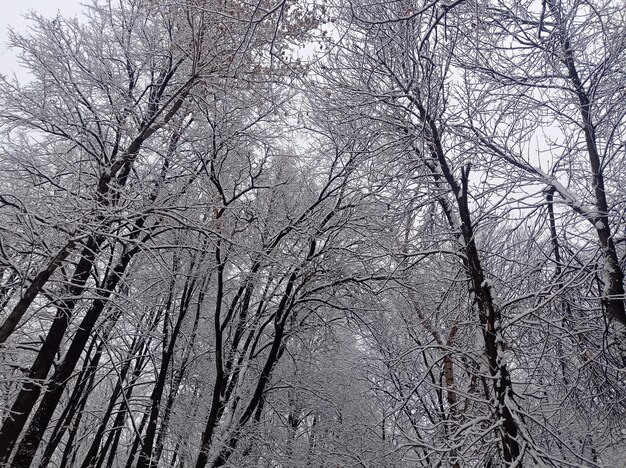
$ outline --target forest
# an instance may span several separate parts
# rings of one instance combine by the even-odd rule
[[[621,0],[89,0],[78,17],[29,15],[27,29],[11,31],[10,44],[28,78],[0,75],[0,466],[16,468],[358,468],[625,467],[626,459],[626,10]]]

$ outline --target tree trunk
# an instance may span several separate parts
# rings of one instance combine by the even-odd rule
[[[18,466],[30,466],[33,458],[59,402],[66,386],[81,356],[92,331],[106,306],[108,300],[117,287],[133,257],[140,250],[136,247],[124,253],[119,262],[108,277],[101,297],[95,300],[90,308],[86,313],[62,362],[50,380],[50,384],[28,429],[18,448],[14,463]]]
[[[105,340],[97,337],[93,337],[91,344],[86,354],[84,365],[77,379],[77,382],[69,398],[68,403],[60,417],[51,435],[48,443],[45,448],[41,461],[39,463],[39,468],[45,468],[48,464],[58,445],[62,439],[67,429],[72,428],[72,422],[78,413],[77,422],[80,418],[80,415],[85,405],[88,398],[89,392],[85,393],[85,389],[90,389],[93,385],[96,375],[96,371],[104,346]],[[97,341],[99,342],[95,355],[90,359],[91,353],[94,346]]]
[[[66,293],[68,297],[60,300],[55,317],[42,346],[29,372],[30,381],[24,384],[0,430],[0,463],[8,462],[17,441],[37,401],[42,390],[42,382],[47,376],[61,345],[73,311],[85,287],[86,282],[91,272],[94,259],[102,239],[91,237],[83,250],[80,260],[72,277],[71,284]]]
[[[161,365],[156,383],[150,398],[152,403],[150,411],[150,415],[137,466],[137,468],[151,468],[156,467],[157,462],[152,459],[158,419],[160,412],[161,402],[164,391],[170,363],[172,362],[176,343],[184,320],[189,309],[191,299],[195,291],[196,277],[185,284],[184,292],[181,298],[177,320],[169,340],[168,346],[162,356]],[[168,322],[167,316],[165,322]]]
[[[593,220],[604,259],[604,287],[603,302],[610,320],[618,322],[623,330],[620,340],[626,337],[626,312],[624,304],[625,297],[624,284],[624,274],[621,268],[609,222],[609,208],[606,193],[602,163],[592,113],[592,102],[588,93],[585,89],[576,65],[574,54],[562,14],[561,7],[552,0],[547,0],[547,4],[557,24],[563,55],[563,62],[567,70],[569,79],[574,87],[577,98],[591,171],[591,183],[595,198],[596,218]],[[624,344],[620,342],[621,349],[626,350]],[[626,351],[623,357],[626,359]]]

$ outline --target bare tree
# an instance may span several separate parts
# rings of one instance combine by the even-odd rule
[[[574,295],[603,293],[586,243],[570,244],[555,236],[554,194],[559,192],[566,203],[583,215],[591,213],[553,177],[543,174],[515,150],[532,145],[533,131],[542,121],[536,119],[537,98],[504,90],[498,103],[488,93],[498,94],[516,59],[507,38],[506,20],[530,32],[532,26],[509,9],[458,2],[445,6],[363,2],[342,10],[344,23],[339,22],[341,40],[330,49],[328,61],[320,68],[322,93],[330,97],[325,107],[341,119],[358,121],[381,134],[377,162],[379,197],[386,204],[396,240],[394,270],[405,297],[403,320],[422,331],[411,336],[417,348],[428,350],[424,367],[415,372],[414,392],[431,384],[432,407],[416,400],[418,394],[409,391],[411,381],[381,379],[381,391],[408,392],[396,398],[429,411],[429,426],[445,428],[437,450],[453,463],[476,461],[476,429],[483,421],[499,435],[496,447],[481,434],[478,443],[485,443],[483,463],[513,465],[527,458],[557,465],[566,462],[599,463],[597,452],[588,450],[589,438],[581,433],[573,446],[544,412],[550,386],[563,386],[564,393],[555,396],[554,405],[582,408],[566,395],[572,386],[546,369],[557,369],[561,350],[603,339],[597,329],[602,319],[598,314],[588,314],[590,331],[581,344],[571,326],[579,321],[590,302]],[[414,419],[414,429],[408,428],[409,445],[426,448],[419,456],[422,462],[435,456],[430,439],[424,439],[424,422]],[[387,352],[389,335],[375,330],[367,331],[384,364],[398,354]],[[518,77],[513,74],[507,84],[518,91],[532,81],[539,91],[546,86],[542,76]],[[435,269],[451,282],[447,288],[416,264],[428,264],[436,258],[443,260]],[[619,393],[619,373],[610,367],[606,391]],[[446,290],[439,304],[423,298],[439,288]],[[482,355],[467,351],[477,349],[471,334],[482,333]],[[433,370],[429,360],[441,367],[441,373],[428,379],[416,377]],[[585,362],[599,370],[606,359],[596,355]],[[546,323],[546,328],[531,334],[525,330],[534,323]],[[585,375],[597,395],[600,383],[590,374]],[[585,364],[570,355],[568,362],[578,369]],[[528,400],[540,392],[543,404],[538,406]],[[559,247],[566,244],[569,258],[564,262]],[[464,301],[458,286],[464,277],[466,288]],[[427,291],[417,286],[422,282],[437,284]],[[454,265],[462,267],[463,276],[454,275]],[[522,65],[536,67],[539,60],[528,60]],[[584,432],[585,419],[573,417]],[[531,351],[538,346],[544,347],[542,354]],[[616,284],[607,277],[600,284]],[[497,123],[500,133],[489,130]],[[554,270],[555,258],[561,270]],[[614,294],[620,304],[623,295]]]
[[[621,464],[625,406],[622,182],[624,13],[611,1],[448,2],[372,1],[307,3],[294,0],[243,2],[122,0],[93,2],[80,20],[31,16],[31,30],[11,38],[32,78],[28,83],[2,78],[0,136],[0,463],[8,466],[157,467],[486,466],[611,466]]]
[[[4,149],[7,176],[2,185],[10,191],[17,176],[32,180],[31,193],[20,188],[2,198],[8,223],[4,226],[13,243],[4,256],[10,271],[6,292],[16,291],[15,278],[24,278],[22,294],[5,299],[10,308],[0,332],[2,342],[13,335],[20,321],[26,330],[31,322],[22,320],[33,307],[56,311],[41,347],[3,422],[1,452],[7,462],[30,415],[35,413],[15,455],[14,464],[29,465],[94,328],[115,296],[131,266],[149,242],[166,230],[162,224],[169,210],[178,211],[191,184],[205,168],[204,160],[186,161],[192,174],[187,185],[170,183],[180,176],[179,149],[194,118],[190,106],[192,90],[202,89],[198,96],[210,94],[234,74],[262,74],[262,47],[282,48],[282,39],[300,36],[315,16],[289,16],[281,27],[285,5],[240,5],[215,17],[209,4],[158,6],[151,2],[131,1],[114,6],[94,3],[85,24],[60,18],[49,20],[35,16],[33,33],[28,36],[13,35],[13,45],[23,51],[22,61],[34,72],[34,80],[25,86],[5,80],[3,124],[7,143]],[[43,384],[64,344],[70,346],[49,380],[43,399],[35,411]],[[147,447],[154,437],[156,412],[148,422]],[[157,408],[164,387],[161,379],[155,389],[153,408]],[[223,38],[229,22],[236,26],[237,35]],[[162,378],[166,375],[171,350],[164,355]],[[72,325],[76,318],[81,322],[70,340]],[[265,103],[271,108],[274,102],[268,98]],[[301,26],[293,31],[287,27]]]

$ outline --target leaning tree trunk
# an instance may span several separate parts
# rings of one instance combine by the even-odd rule
[[[83,249],[80,260],[72,277],[70,285],[66,291],[67,297],[60,300],[55,317],[42,346],[29,372],[29,381],[24,384],[0,430],[0,463],[8,462],[18,439],[42,391],[42,383],[49,373],[62,342],[74,309],[85,288],[86,283],[91,272],[96,253],[100,246],[102,238],[91,237]]]
[[[127,268],[135,254],[140,250],[136,246],[123,253],[118,263],[108,277],[100,297],[94,301],[86,313],[62,362],[51,378],[48,391],[46,391],[25,435],[20,443],[14,459],[15,466],[30,466],[45,432],[77,363],[80,359],[87,342],[110,297],[116,289]]]
[[[446,157],[441,138],[440,131],[432,117],[417,98],[411,98],[419,111],[420,118],[425,124],[424,132],[429,145],[431,159],[424,162],[437,184],[446,183],[455,200],[458,211],[458,226],[451,206],[442,198],[440,203],[453,229],[460,229],[461,233],[463,260],[470,292],[477,310],[482,330],[486,356],[496,403],[494,410],[496,418],[501,421],[500,432],[500,446],[505,463],[510,464],[519,458],[521,451],[518,439],[519,433],[518,426],[509,406],[513,400],[513,389],[509,371],[499,352],[498,337],[502,328],[501,312],[494,302],[490,285],[485,280],[485,275],[476,243],[468,201],[468,189],[469,165],[462,169],[460,184],[454,176]]]
[[[580,115],[591,172],[591,184],[595,197],[595,205],[596,213],[593,221],[605,263],[604,272],[604,287],[603,301],[609,319],[620,324],[622,332],[618,339],[626,338],[626,312],[624,302],[625,297],[624,284],[624,273],[620,265],[619,259],[609,222],[609,207],[607,199],[602,157],[599,150],[595,124],[592,113],[592,98],[582,82],[581,76],[577,67],[573,48],[565,24],[567,20],[562,17],[561,7],[553,0],[547,0],[548,7],[557,24],[558,35],[563,56],[562,61],[567,70],[569,80],[574,88],[578,103],[578,110]],[[620,343],[622,349],[626,350],[626,346]],[[623,356],[626,360],[626,351]]]

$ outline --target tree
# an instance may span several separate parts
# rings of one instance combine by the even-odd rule
[[[4,258],[9,271],[7,291],[15,291],[15,277],[25,278],[22,294],[6,300],[11,309],[0,330],[0,341],[8,340],[31,308],[55,309],[55,317],[3,424],[0,449],[4,462],[8,460],[27,420],[34,411],[45,380],[76,318],[81,321],[60,364],[54,370],[43,398],[19,446],[13,463],[29,465],[91,334],[136,258],[158,234],[169,210],[177,211],[188,187],[170,184],[179,177],[178,152],[194,116],[190,106],[192,91],[203,88],[199,98],[233,74],[257,73],[262,64],[264,47],[275,53],[287,38],[300,36],[306,23],[312,24],[313,16],[299,11],[289,16],[284,13],[285,4],[252,7],[242,4],[229,6],[228,16],[211,16],[210,5],[201,2],[185,6],[158,6],[151,2],[129,1],[116,6],[94,3],[85,24],[60,18],[49,20],[34,15],[34,31],[29,37],[14,35],[12,44],[23,51],[22,62],[33,71],[34,80],[25,86],[5,80],[3,126],[7,143],[4,150],[8,176],[3,183],[8,188],[15,176],[32,179],[32,187],[2,197],[11,245]],[[190,161],[191,172],[204,170],[203,160]],[[237,27],[234,35],[224,39],[228,21]],[[154,431],[153,419],[147,427]],[[243,22],[231,15],[241,15]]]
[[[242,2],[94,1],[81,20],[33,16],[30,32],[11,36],[33,78],[27,84],[4,78],[0,96],[0,318],[0,461],[8,466],[152,467],[291,466],[619,466],[624,432],[623,261],[621,172],[624,17],[615,4],[571,1],[450,3],[404,1],[312,3],[289,0]]]
[[[595,237],[603,263],[601,305],[608,320],[613,322],[616,334],[615,340],[620,348],[625,323],[623,274],[614,234],[620,230],[619,222],[612,213],[618,211],[619,197],[612,188],[620,177],[613,175],[615,167],[619,166],[619,147],[623,130],[623,113],[613,101],[621,86],[623,76],[616,68],[624,56],[623,33],[624,24],[616,5],[606,2],[597,7],[580,2],[546,2],[526,8],[494,6],[484,28],[480,25],[477,41],[509,42],[519,51],[515,56],[497,48],[486,50],[473,60],[461,63],[484,91],[498,85],[506,96],[517,95],[518,104],[505,110],[493,109],[503,115],[499,122],[482,121],[479,126],[469,119],[468,125],[485,151],[520,171],[534,183],[542,184],[565,205],[591,226],[588,234]],[[541,138],[543,148],[534,150],[547,153],[549,158],[533,156],[528,141],[529,137]],[[504,140],[503,130],[511,136],[511,128],[514,136]],[[492,28],[486,26],[492,22],[500,26]],[[511,98],[503,98],[504,106]]]
[[[581,253],[568,262],[566,279],[554,270],[555,228],[554,192],[558,193],[554,178],[545,192],[535,176],[516,178],[527,165],[511,150],[513,142],[528,146],[533,132],[523,125],[535,121],[534,106],[521,106],[518,92],[507,91],[501,101],[492,101],[487,93],[495,88],[484,85],[481,76],[498,79],[505,71],[491,72],[480,60],[497,56],[499,67],[511,67],[510,39],[503,39],[502,47],[492,38],[507,34],[504,18],[529,30],[530,26],[510,9],[484,8],[493,22],[479,25],[474,21],[479,7],[459,2],[442,7],[391,2],[376,5],[365,2],[343,9],[343,21],[339,22],[341,41],[333,46],[329,59],[320,70],[324,93],[333,98],[325,105],[344,120],[355,119],[382,134],[377,162],[379,195],[387,204],[398,244],[389,243],[397,258],[392,267],[407,299],[401,307],[385,301],[384,309],[407,308],[408,325],[419,324],[422,332],[411,335],[419,349],[427,348],[426,364],[431,358],[442,367],[438,378],[419,379],[420,385],[379,378],[382,393],[392,392],[414,412],[416,403],[432,413],[428,425],[444,428],[445,439],[436,441],[438,449],[408,428],[412,446],[425,447],[421,460],[438,452],[467,464],[478,461],[469,448],[483,442],[484,465],[512,465],[525,459],[557,464],[572,459],[592,463],[600,459],[586,448],[589,438],[581,432],[574,448],[564,440],[544,410],[548,404],[547,387],[572,385],[547,371],[557,365],[559,350],[577,346],[570,326],[581,318],[579,314],[562,314],[572,308],[571,295],[596,290],[583,243],[573,248]],[[428,272],[415,265],[438,256],[461,268],[462,275],[448,273],[449,286],[444,287],[446,275],[430,281]],[[416,402],[408,389],[433,384],[432,406]],[[390,339],[388,333],[368,331],[376,350],[386,350]],[[598,316],[591,316],[585,341],[598,339]],[[611,372],[609,391],[620,393],[619,374]],[[548,343],[557,343],[553,352],[536,354],[528,350],[540,345],[545,349]],[[472,337],[478,330],[482,335],[482,353],[466,352],[477,349]],[[382,364],[409,351],[381,352]],[[524,329],[538,323],[550,324],[547,329],[529,334]],[[424,297],[443,288],[439,305]],[[484,435],[494,428],[500,442],[496,445]],[[587,360],[602,368],[606,357],[596,356]],[[542,405],[536,406],[528,399],[542,391]],[[497,143],[489,129],[492,124],[500,124]],[[429,291],[415,287],[422,282],[435,283]],[[561,405],[570,398],[558,396],[554,404]],[[586,422],[572,415],[583,432]],[[575,307],[582,312],[588,305],[577,301]],[[428,374],[430,365],[411,375]],[[474,41],[484,31],[489,41]],[[578,368],[582,363],[572,356],[569,362]],[[434,271],[449,272],[449,267],[438,265]],[[442,320],[431,317],[443,307]],[[565,332],[551,324],[568,324]],[[506,102],[502,115],[499,111],[498,102]],[[458,289],[464,276],[466,291]],[[484,432],[474,432],[485,421]],[[514,86],[526,86],[519,78]],[[537,88],[545,86],[537,77]],[[398,185],[403,193],[391,190]],[[535,67],[537,59],[526,63]],[[548,446],[560,447],[553,453]]]

